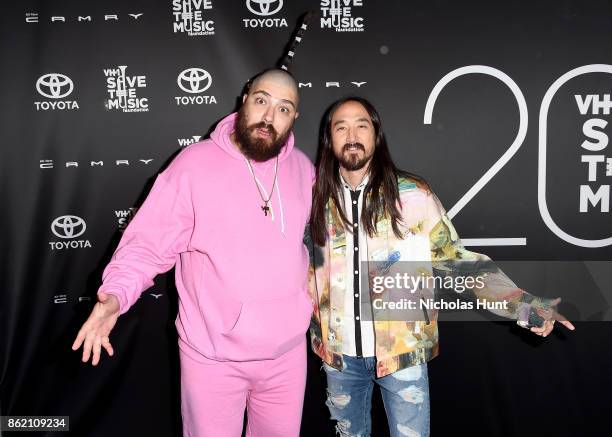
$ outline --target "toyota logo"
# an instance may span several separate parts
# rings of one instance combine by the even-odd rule
[[[62,98],[68,96],[73,90],[74,86],[72,80],[66,75],[55,73],[51,73],[41,76],[36,83],[36,89],[44,97],[56,99]]]
[[[212,77],[207,71],[201,68],[188,68],[180,73],[177,80],[178,86],[184,91],[188,93],[200,93],[205,91],[212,85]]]
[[[84,233],[86,229],[85,221],[80,217],[73,215],[65,215],[56,218],[51,225],[51,230],[57,237],[66,239],[78,237]]]
[[[278,12],[282,8],[283,4],[283,0],[247,0],[246,5],[250,12],[257,15],[262,16],[267,16],[272,15]],[[276,4],[274,3],[278,3],[275,9],[271,10],[271,5]],[[257,10],[252,7],[256,5],[257,6]]]

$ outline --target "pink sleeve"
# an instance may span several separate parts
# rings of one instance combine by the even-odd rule
[[[311,180],[312,184],[311,184],[313,187],[316,181],[316,176],[317,168],[311,164],[310,166],[312,177],[311,175]]]
[[[168,177],[168,170],[158,175],[149,194],[127,227],[109,263],[105,268],[102,275],[103,284],[97,289],[117,296],[120,302],[120,313],[124,314],[136,301],[144,290],[152,286],[154,277],[171,269],[175,264],[179,253],[187,251],[192,233],[194,221],[193,207],[190,198],[190,191],[186,176]]]

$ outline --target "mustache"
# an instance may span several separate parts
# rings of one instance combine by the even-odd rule
[[[274,127],[270,124],[266,124],[265,122],[261,121],[262,122],[255,123],[249,126],[248,129],[251,133],[252,132],[258,129],[266,129],[272,136],[276,138],[278,134]]]
[[[348,151],[351,147],[362,151],[365,152],[365,147],[362,143],[356,142],[354,143],[345,143],[342,150],[344,152]]]

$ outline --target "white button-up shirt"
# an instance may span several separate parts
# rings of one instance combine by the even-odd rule
[[[354,307],[355,299],[363,300],[362,296],[369,300],[369,289],[366,281],[363,285],[362,275],[368,275],[367,270],[362,271],[362,265],[368,260],[367,241],[367,235],[361,223],[362,206],[364,197],[363,192],[368,181],[368,174],[355,189],[360,191],[357,202],[358,216],[354,218],[352,212],[354,202],[351,197],[352,187],[340,176],[344,198],[344,208],[347,218],[358,233],[358,248],[354,245],[352,232],[346,232],[346,284],[344,304],[343,337],[343,353],[352,356],[356,356],[356,337],[355,333],[356,323],[361,325],[361,336],[362,356],[375,356],[375,342],[373,322],[369,320],[363,320],[360,312],[355,314]],[[354,265],[353,255],[357,248],[360,253],[359,258],[361,262],[357,265]],[[354,282],[359,277],[359,294],[355,293]],[[357,222],[358,226],[353,225]]]

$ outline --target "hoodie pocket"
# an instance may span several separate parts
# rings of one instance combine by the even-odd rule
[[[228,331],[221,333],[216,342],[215,348],[218,359],[238,361],[273,359],[290,350],[304,340],[310,321],[313,308],[312,301],[304,291],[296,293],[280,298],[243,302],[237,319],[232,328]]]

